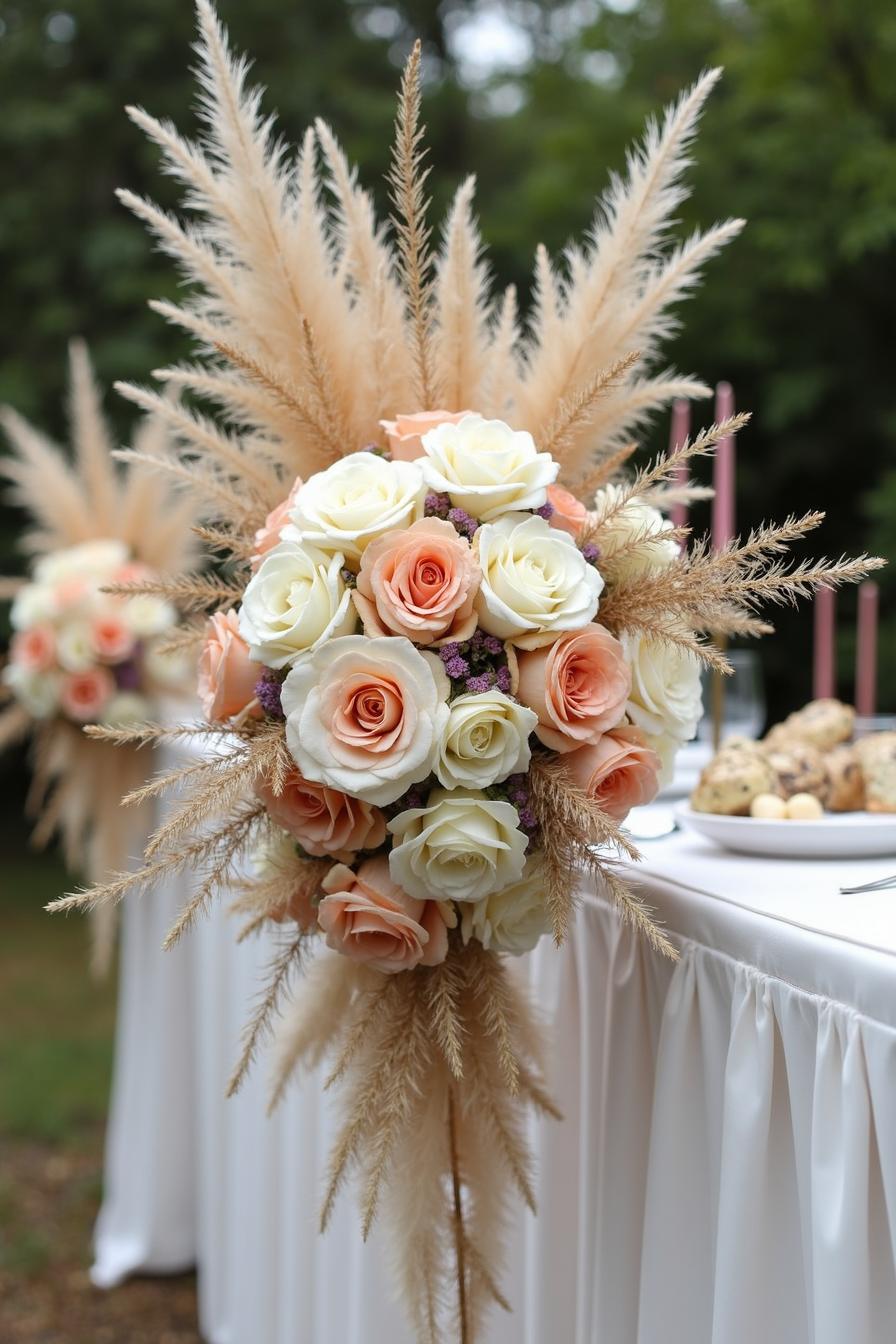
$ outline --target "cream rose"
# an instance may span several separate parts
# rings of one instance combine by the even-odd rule
[[[580,628],[590,623],[596,614],[604,581],[594,566],[588,563],[568,534],[551,526],[543,519],[534,515],[510,514],[478,529],[473,540],[482,576],[476,603],[480,624],[489,633],[527,648],[542,644],[561,631]]]
[[[285,541],[267,554],[246,588],[239,616],[239,631],[249,648],[251,658],[272,668],[284,668],[302,654],[335,637],[350,634],[356,627],[357,619],[348,588],[341,573],[344,562],[342,554],[329,555],[311,544]]]
[[[448,948],[447,927],[440,907],[435,901],[411,897],[394,882],[386,857],[376,857],[363,863],[356,873],[342,864],[335,865],[321,883],[326,894],[319,907],[318,920],[330,948],[385,974],[397,973],[421,964],[429,966],[440,964],[446,957]]]
[[[659,511],[645,501],[636,497],[623,505],[602,527],[599,542],[602,560],[618,579],[629,579],[666,567],[679,556],[679,545],[672,539],[653,541],[648,539],[670,526]],[[596,492],[591,521],[598,522],[618,504],[622,494],[622,486],[610,484]]]
[[[621,639],[632,674],[632,687],[626,708],[629,716],[637,726],[652,735],[669,735],[683,742],[693,738],[703,711],[699,663],[695,655],[687,650],[653,637],[640,634],[624,634]]]
[[[535,712],[539,721],[535,730],[540,740],[555,752],[569,752],[586,743],[597,743],[602,733],[618,724],[622,718],[631,687],[631,678],[623,647],[607,630],[596,624],[589,624],[582,629],[562,634],[551,646],[518,654],[517,696]]]
[[[140,594],[126,599],[122,606],[122,615],[128,626],[137,637],[144,639],[162,634],[176,623],[177,617],[174,607],[164,599],[150,594]]]
[[[340,552],[346,560],[357,561],[369,543],[389,530],[405,528],[422,515],[425,489],[420,465],[412,462],[390,462],[373,453],[360,452],[344,457],[324,471],[313,475],[298,492],[290,517],[292,526],[283,530],[284,539],[295,537],[329,552]]]
[[[395,420],[380,420],[379,424],[386,434],[391,455],[393,461],[411,461],[423,457],[422,435],[443,423],[457,423],[471,412],[467,411],[453,412],[435,410],[401,415],[400,413]]]
[[[109,701],[102,712],[102,722],[107,725],[118,726],[130,726],[146,723],[151,716],[151,706],[145,697],[134,691],[118,691]]]
[[[449,522],[436,518],[423,518],[402,530],[390,532],[371,543],[364,553],[353,598],[367,635],[401,634],[418,644],[469,640],[477,625],[473,604],[479,578],[478,566],[468,543]]]
[[[33,570],[37,582],[54,584],[73,577],[91,578],[98,581],[107,579],[128,560],[128,548],[123,542],[113,539],[98,539],[50,553],[38,560]]]
[[[396,840],[388,860],[393,877],[407,892],[421,899],[453,900],[461,903],[479,901],[522,877],[528,840],[520,828],[517,811],[510,803],[490,800],[481,792],[462,793],[436,789],[430,794],[426,808],[408,809],[394,818],[388,828]]]
[[[487,420],[476,414],[468,414],[456,424],[443,423],[423,436],[424,457],[420,463],[427,486],[432,490],[449,494],[453,504],[481,521],[489,521],[509,512],[540,508],[547,501],[547,487],[556,480],[559,468],[548,453],[539,453],[531,435],[525,431],[515,431],[501,420]]]
[[[330,640],[292,668],[282,686],[281,701],[286,720],[287,744],[303,777],[380,806],[390,803],[431,773],[448,708],[446,703],[451,686],[436,655],[421,653],[405,638],[352,636]]]
[[[483,789],[506,778],[512,773],[527,770],[530,759],[529,736],[538,724],[537,715],[499,690],[491,690],[477,694],[462,694],[452,701],[439,746],[435,770],[442,785],[448,789],[461,787]]]
[[[461,931],[464,944],[475,938],[488,950],[520,956],[532,950],[543,935],[551,931],[551,923],[546,906],[543,864],[539,855],[528,858],[521,878],[479,902],[463,904],[461,912]]]
[[[10,689],[16,698],[34,719],[45,719],[55,713],[59,706],[61,679],[58,673],[51,671],[37,671],[27,667],[23,663],[12,662],[2,670],[2,680]]]
[[[51,622],[58,614],[58,607],[53,588],[44,583],[27,583],[16,594],[10,610],[10,623],[14,631],[25,631],[35,626]]]

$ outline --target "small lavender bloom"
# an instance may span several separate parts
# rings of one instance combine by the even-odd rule
[[[583,557],[590,563],[596,564],[600,557],[600,549],[594,542],[588,542],[581,548]]]
[[[509,668],[504,666],[497,670],[496,679],[497,689],[505,693],[509,693],[511,689],[511,678]]]
[[[424,515],[429,516],[435,516],[443,519],[447,518],[451,506],[450,497],[444,493],[429,491],[426,496],[424,502]]]
[[[467,661],[458,654],[454,658],[450,659],[444,664],[447,675],[452,679],[459,679],[465,677],[469,671],[469,665]]]
[[[485,649],[488,653],[494,656],[500,655],[503,651],[503,644],[501,640],[493,635],[485,635],[483,641]]]
[[[468,677],[465,684],[467,692],[471,693],[480,694],[484,693],[490,689],[494,683],[494,673],[487,672],[480,675]]]
[[[439,652],[439,656],[443,662],[447,662],[459,655],[460,651],[460,645],[456,642],[447,642],[440,647]]]
[[[418,809],[424,807],[425,801],[423,793],[418,789],[411,789],[401,800],[401,810]]]
[[[254,692],[262,708],[268,716],[277,719],[285,719],[281,702],[281,683],[267,674],[263,674],[255,685]]]
[[[340,572],[343,581],[350,590],[357,586],[357,575],[351,570],[346,567],[343,567]]]
[[[555,508],[550,502],[546,502],[543,506],[533,511],[536,515],[541,517],[546,520],[549,520],[555,512]]]
[[[473,536],[479,525],[476,519],[464,510],[457,507],[453,507],[448,510],[447,518],[459,533],[468,537]]]
[[[130,691],[139,690],[141,683],[140,668],[132,658],[116,666],[113,670],[116,683],[119,689]]]
[[[538,822],[533,812],[527,807],[523,807],[518,812],[520,822],[524,830],[534,830],[538,828]]]

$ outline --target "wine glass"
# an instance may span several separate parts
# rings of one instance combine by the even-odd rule
[[[761,665],[758,653],[754,650],[736,649],[726,654],[733,670],[732,674],[723,678],[723,706],[721,730],[721,741],[734,735],[757,739],[764,725],[766,710]],[[704,715],[699,724],[697,736],[699,741],[711,742],[713,734],[712,706],[713,684],[713,670],[705,667],[702,675]]]

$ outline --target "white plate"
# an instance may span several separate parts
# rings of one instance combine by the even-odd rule
[[[803,821],[724,816],[693,811],[687,803],[676,808],[676,819],[682,827],[696,832],[724,847],[745,854],[770,857],[811,858],[847,858],[896,856],[896,815],[875,814],[864,812],[826,814],[820,819]]]

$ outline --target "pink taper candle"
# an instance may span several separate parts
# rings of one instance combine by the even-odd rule
[[[836,597],[833,589],[823,587],[817,591],[814,607],[813,697],[817,699],[834,697],[836,689],[835,649]]]
[[[683,445],[690,432],[690,403],[685,399],[679,398],[674,401],[672,412],[669,447],[671,452]],[[670,517],[674,527],[685,527],[688,522],[688,505],[684,502],[676,502],[671,505]],[[673,487],[684,488],[688,481],[688,470],[683,462],[677,467],[672,482]]]
[[[733,435],[719,441],[715,452],[713,477],[714,495],[712,511],[712,541],[714,549],[721,549],[735,536],[735,445]],[[717,384],[715,406],[715,420],[718,424],[734,415],[734,396],[732,386],[726,382]]]
[[[858,596],[857,649],[856,664],[856,707],[858,714],[864,717],[872,717],[876,711],[878,610],[879,592],[877,584],[872,581],[866,581],[859,587]]]

